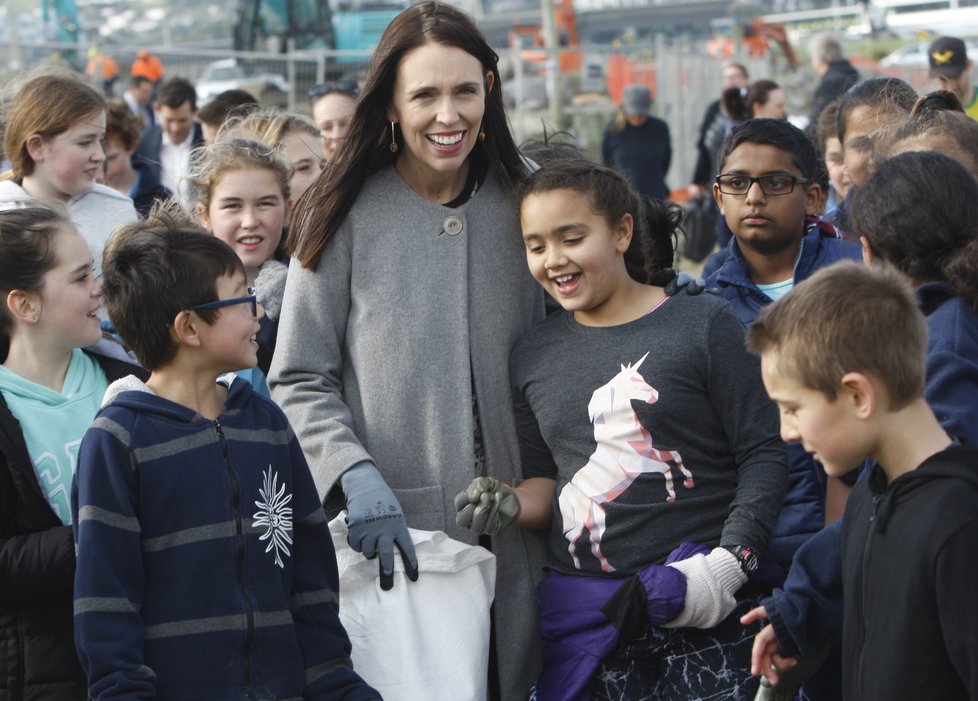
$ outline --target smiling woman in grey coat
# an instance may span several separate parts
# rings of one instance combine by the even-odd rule
[[[380,41],[345,143],[297,208],[291,228],[296,234],[271,379],[272,392],[296,429],[324,501],[346,504],[351,546],[368,557],[379,555],[381,587],[390,589],[395,559],[401,557],[409,577],[416,577],[416,559],[407,527],[445,531],[455,539],[475,544],[477,537],[454,523],[453,497],[476,476],[490,474],[517,482],[521,474],[507,365],[512,344],[543,314],[543,296],[527,271],[512,186],[526,176],[526,166],[511,137],[504,111],[496,55],[468,16],[451,6],[427,2],[409,8],[391,23]],[[484,543],[498,556],[495,613],[499,692],[503,699],[525,698],[536,672],[538,656],[533,593],[543,555],[543,538],[514,530]]]

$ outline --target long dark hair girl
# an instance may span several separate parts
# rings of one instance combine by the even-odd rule
[[[852,216],[855,230],[867,238],[873,253],[908,277],[920,282],[944,282],[978,313],[978,225],[974,218],[974,204],[978,199],[978,182],[957,160],[936,151],[906,152],[887,160],[865,186],[857,191]]]
[[[617,171],[599,165],[582,157],[567,154],[548,162],[520,185],[517,195],[520,203],[530,195],[565,189],[576,192],[588,199],[593,212],[604,217],[610,226],[618,224],[626,214],[631,215],[634,225],[632,240],[624,254],[625,267],[631,278],[644,284],[657,284],[658,274],[672,267],[682,211],[678,204],[640,195]]]

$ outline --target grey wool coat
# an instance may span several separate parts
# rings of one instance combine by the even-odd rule
[[[445,531],[451,538],[475,544],[476,535],[455,525],[453,499],[475,477],[473,391],[477,402],[485,452],[485,473],[512,483],[521,477],[509,375],[509,354],[516,341],[544,314],[543,293],[527,270],[516,205],[490,172],[478,193],[456,210],[427,201],[411,190],[391,166],[371,176],[314,272],[293,263],[289,271],[270,381],[273,397],[284,410],[297,433],[323,500],[342,474],[359,461],[372,460],[398,498],[411,528]],[[493,539],[492,548],[498,559],[495,610],[502,699],[524,699],[538,670],[540,647],[534,589],[545,562],[545,534],[513,527]]]

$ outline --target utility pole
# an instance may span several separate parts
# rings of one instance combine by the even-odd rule
[[[541,34],[547,57],[546,63],[547,69],[548,110],[552,127],[558,130],[562,128],[562,96],[560,68],[558,31],[556,24],[554,0],[541,0]]]

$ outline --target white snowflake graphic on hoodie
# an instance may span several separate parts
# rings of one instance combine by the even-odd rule
[[[253,516],[255,527],[265,526],[266,530],[258,539],[262,541],[269,540],[265,553],[274,551],[275,564],[284,569],[284,565],[281,555],[290,556],[288,546],[292,544],[292,508],[288,506],[292,498],[292,494],[285,494],[285,484],[278,488],[277,477],[270,464],[264,475],[264,487],[259,489],[262,500],[253,502],[259,509]]]

